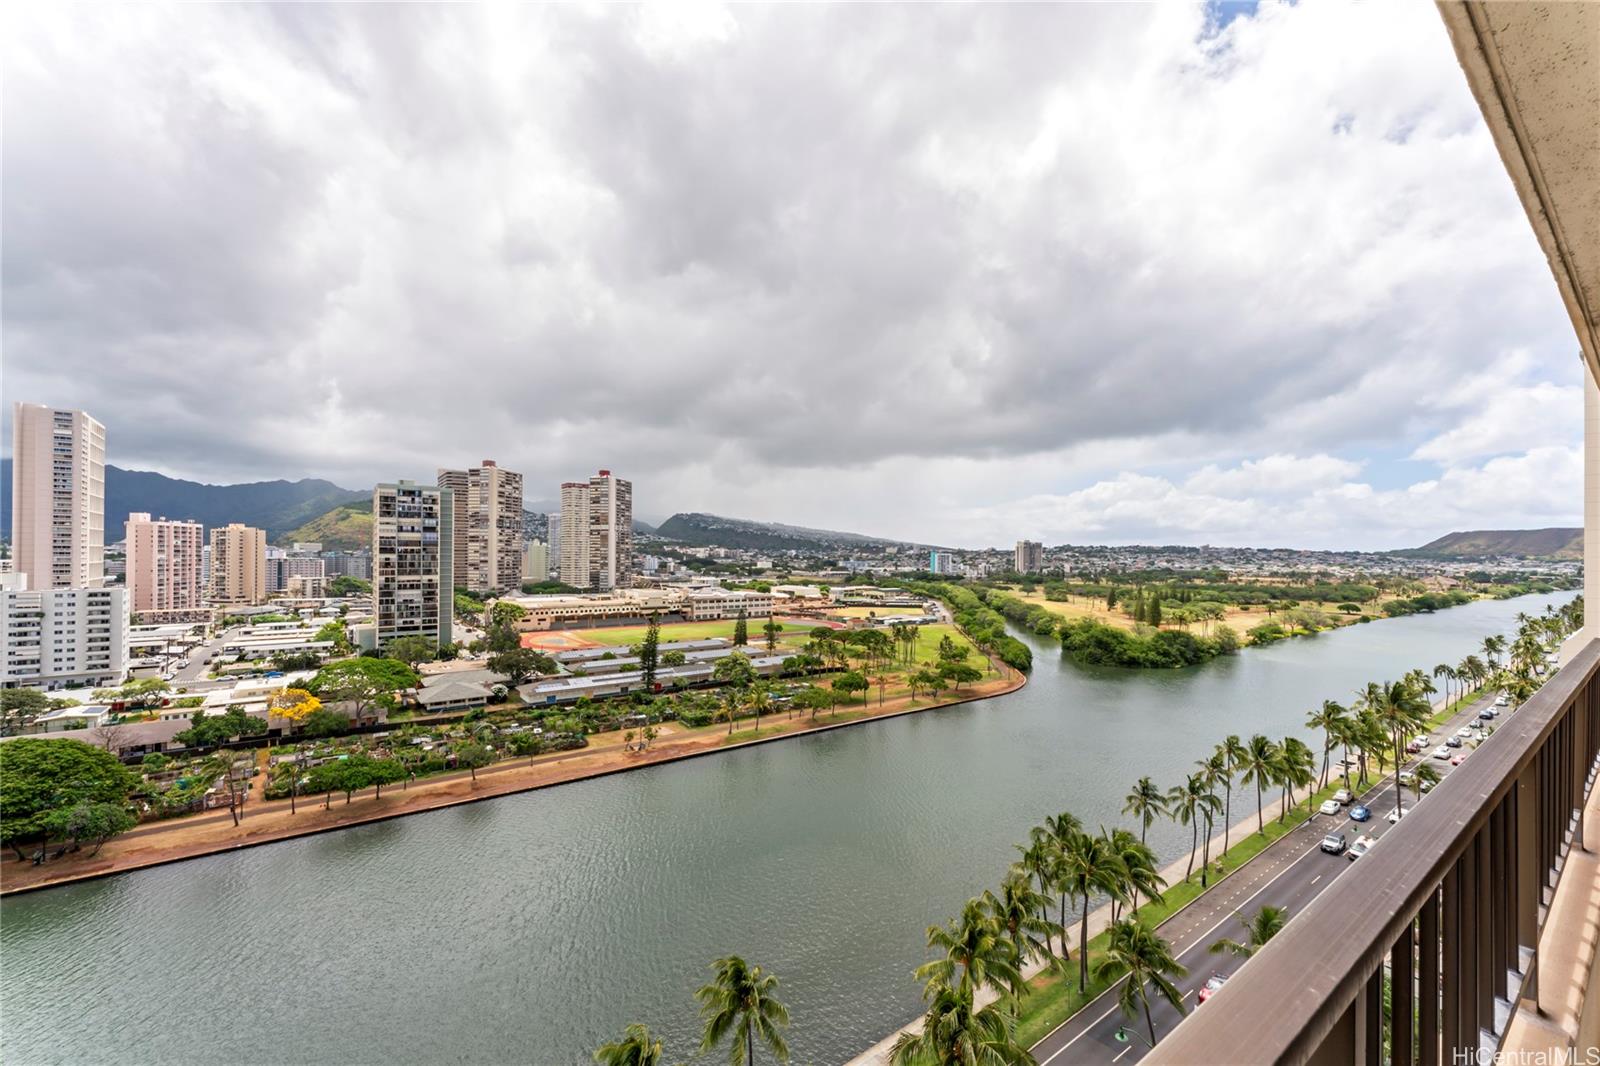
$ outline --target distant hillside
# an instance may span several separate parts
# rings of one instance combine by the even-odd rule
[[[285,546],[294,542],[320,542],[325,550],[350,550],[372,547],[372,502],[370,497],[358,502],[339,506],[286,533],[275,541]]]
[[[656,536],[694,545],[761,550],[825,551],[833,549],[893,544],[897,542],[860,534],[730,518],[701,513],[679,513],[671,516],[656,529]]]
[[[1452,532],[1415,550],[1418,554],[1455,557],[1507,555],[1561,559],[1582,559],[1581,528],[1547,528],[1528,530],[1479,531]]]
[[[226,485],[213,485],[171,478],[153,472],[131,471],[110,465],[106,466],[105,537],[107,545],[124,538],[124,525],[130,512],[148,512],[156,516],[196,521],[209,528],[237,521],[266,530],[270,539],[275,539],[337,506],[366,499],[370,508],[370,491],[348,490],[321,479],[284,480]],[[0,460],[0,529],[10,536],[11,459]]]

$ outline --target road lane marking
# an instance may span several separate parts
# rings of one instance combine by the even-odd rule
[[[1313,878],[1309,885],[1314,885],[1318,883],[1321,879],[1322,875],[1320,873],[1317,877]]]
[[[1132,1049],[1132,1045],[1130,1044],[1126,1047],[1113,1058],[1112,1062],[1114,1063],[1118,1061]]]

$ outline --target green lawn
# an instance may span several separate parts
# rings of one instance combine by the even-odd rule
[[[663,643],[678,641],[719,638],[732,639],[737,620],[727,619],[714,621],[663,624],[660,628],[660,638]],[[643,641],[647,631],[647,626],[626,626],[571,630],[563,632],[603,645],[631,645]],[[805,635],[811,627],[808,622],[780,619],[779,624],[785,627],[779,636],[781,642],[803,642]],[[764,649],[764,619],[748,619],[747,628],[751,650]]]

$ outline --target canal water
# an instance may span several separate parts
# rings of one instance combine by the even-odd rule
[[[16,898],[0,906],[0,1058],[9,1063],[580,1063],[630,1021],[644,1021],[666,1039],[669,1062],[690,1057],[698,1029],[693,994],[716,956],[735,952],[777,974],[794,1022],[788,1038],[796,1063],[840,1063],[917,1014],[925,926],[953,915],[965,899],[996,884],[1027,829],[1052,812],[1073,811],[1089,825],[1117,823],[1123,796],[1141,773],[1170,786],[1225,733],[1310,736],[1302,721],[1325,697],[1347,701],[1360,684],[1463,657],[1487,634],[1512,630],[1515,614],[1566,601],[1569,595],[1476,603],[1440,613],[1355,626],[1175,672],[1084,670],[1063,662],[1053,641],[1035,640],[1035,672],[1024,690],[1003,698],[259,848]],[[1152,828],[1151,841],[1168,859],[1182,852],[1188,832],[1166,823]]]

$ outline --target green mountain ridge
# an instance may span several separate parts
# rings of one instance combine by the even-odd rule
[[[1416,554],[1452,557],[1498,556],[1502,555],[1557,559],[1579,559],[1583,557],[1581,528],[1554,527],[1528,530],[1489,530],[1452,532],[1414,550]]]
[[[235,521],[266,530],[269,540],[277,541],[290,531],[341,505],[370,498],[370,491],[348,490],[323,479],[279,480],[227,485],[214,485],[168,477],[159,473],[123,469],[108,464],[105,469],[105,540],[108,545],[123,539],[128,514],[145,511],[155,516],[196,521],[209,529]],[[0,529],[9,535],[12,461],[8,457],[0,462]]]

